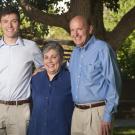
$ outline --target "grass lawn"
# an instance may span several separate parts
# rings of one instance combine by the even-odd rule
[[[115,128],[114,131],[113,135],[135,135],[135,127],[131,128]]]

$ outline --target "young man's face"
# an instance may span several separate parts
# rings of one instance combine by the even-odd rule
[[[1,17],[0,23],[1,29],[2,29],[4,38],[16,38],[18,36],[19,26],[20,25],[19,22],[17,15],[13,13],[9,14],[8,14]]]

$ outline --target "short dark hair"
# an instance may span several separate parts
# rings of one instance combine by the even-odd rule
[[[49,42],[45,43],[45,45],[43,49],[43,55],[48,52],[48,51],[52,49],[56,51],[59,55],[61,59],[62,60],[63,60],[64,54],[64,50],[62,46],[56,41],[47,41]]]
[[[2,9],[0,13],[0,22],[3,15],[4,16],[10,14],[16,14],[18,18],[19,23],[20,21],[20,16],[19,11],[16,7],[9,5],[3,8]]]

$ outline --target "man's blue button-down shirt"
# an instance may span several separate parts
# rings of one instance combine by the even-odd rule
[[[97,39],[93,35],[91,38],[84,47],[80,48],[81,47],[76,47],[73,51],[70,61],[69,68],[71,74],[71,78],[72,88],[73,99],[76,104],[82,104],[96,102],[101,100],[105,100],[106,101],[105,110],[103,118],[103,120],[110,122],[112,113],[116,111],[116,108],[118,104],[119,95],[121,86],[121,80],[119,70],[118,70],[116,58],[114,53],[110,46],[105,42]]]

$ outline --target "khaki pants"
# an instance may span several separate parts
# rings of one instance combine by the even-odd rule
[[[99,135],[100,131],[100,123],[103,116],[104,111],[104,107],[106,106],[98,106],[100,107],[96,107],[88,109],[82,110],[84,109],[79,109],[75,107],[73,114],[72,120],[71,135]]]
[[[27,133],[27,129],[29,121],[30,113],[30,108],[28,102],[27,104],[19,105],[8,105],[0,104],[0,135],[26,135]]]

